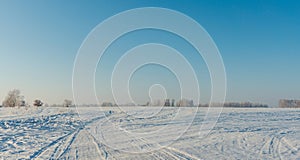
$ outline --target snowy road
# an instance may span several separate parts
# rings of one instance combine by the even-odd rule
[[[210,134],[203,138],[199,137],[200,127],[204,117],[204,109],[200,109],[199,113],[195,117],[191,116],[194,110],[190,108],[185,108],[179,115],[176,108],[168,108],[156,114],[156,109],[135,108],[131,107],[129,115],[115,108],[89,108],[78,108],[79,116],[75,108],[36,108],[28,110],[22,109],[0,108],[0,159],[289,159],[300,159],[300,109],[277,109],[273,108],[247,109],[241,109],[225,108],[222,113]],[[189,120],[194,120],[190,127],[184,133],[182,129],[189,127]],[[145,112],[151,116],[140,116]]]

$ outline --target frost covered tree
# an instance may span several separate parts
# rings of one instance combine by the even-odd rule
[[[15,89],[11,91],[9,91],[9,92],[2,104],[4,108],[5,107],[9,107],[22,106],[25,104],[24,97],[20,94],[20,90]]]
[[[33,103],[33,105],[39,107],[43,105],[43,102],[40,100],[36,99]]]
[[[66,107],[71,107],[72,103],[72,101],[67,99],[65,99],[63,103],[63,106]]]

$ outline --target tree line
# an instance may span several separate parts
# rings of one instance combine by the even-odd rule
[[[7,95],[2,103],[2,106],[5,107],[21,107],[30,106],[30,104],[26,103],[24,96],[22,95],[21,94],[20,90],[16,89],[9,91]],[[32,104],[33,106],[40,107],[45,105],[46,106],[44,102],[43,101],[39,99],[35,99]],[[65,107],[71,107],[72,105],[72,101],[67,99],[65,99],[62,105]]]

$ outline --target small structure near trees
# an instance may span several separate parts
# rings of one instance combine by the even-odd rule
[[[33,106],[39,107],[43,105],[43,102],[41,100],[37,99],[35,101],[34,99]]]
[[[71,107],[72,105],[72,101],[67,99],[65,99],[63,103],[63,106],[66,107]]]

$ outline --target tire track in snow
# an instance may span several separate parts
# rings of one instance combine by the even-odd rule
[[[287,153],[289,155],[293,154],[293,156],[294,154],[297,159],[297,156],[299,160],[300,156],[300,149],[293,146],[291,144],[285,137],[283,137],[280,142],[281,142],[278,146],[278,151],[279,149],[280,153],[279,155],[281,159],[287,159],[287,157],[283,157],[283,154]],[[284,151],[282,151],[282,147],[283,148],[287,149]]]
[[[63,142],[58,145],[55,149],[53,153],[50,158],[51,159],[56,159],[62,155],[64,153],[65,153],[69,146],[72,142],[73,137],[75,137],[78,133],[80,131],[78,131],[67,137],[63,140],[62,140]],[[68,140],[69,139],[71,140]],[[69,144],[66,144],[67,143]]]
[[[72,144],[76,138],[79,132],[85,128],[85,126],[89,125],[90,124],[103,118],[104,118],[104,116],[101,116],[94,118],[89,121],[82,123],[80,127],[72,132],[69,133],[53,141],[32,154],[29,158],[32,159],[39,158],[39,156],[43,156],[42,154],[48,151],[52,152],[51,151],[51,147],[58,145],[53,151],[54,151],[52,155],[48,158],[51,159],[57,159],[58,156],[58,160],[59,159],[63,156],[69,151]],[[60,148],[62,148],[62,153],[57,156],[54,155],[56,155]],[[67,141],[64,143],[63,141],[69,139],[71,135],[72,138],[68,141]],[[65,143],[68,143],[68,144],[65,148]]]
[[[103,117],[97,117],[85,123],[84,128],[78,132],[78,133],[68,147],[68,148],[64,153],[60,155],[59,159],[73,159],[71,158],[80,159],[96,159],[94,158],[101,159],[109,159],[107,158],[113,159],[117,159],[111,155],[113,155],[114,154],[109,152],[106,146],[101,143],[97,142],[96,138],[88,131],[86,129],[89,127],[93,127],[93,123],[96,123],[103,119]],[[74,155],[71,154],[74,153]]]
[[[72,132],[55,140],[53,141],[49,144],[43,147],[39,150],[33,153],[30,157],[30,159],[33,159],[37,157],[42,153],[52,146],[58,143],[67,137],[73,134],[73,133],[76,131]]]
[[[109,158],[109,153],[112,155],[110,155],[111,157],[110,158],[116,159],[113,155],[113,154],[109,152],[107,147],[103,144],[99,142],[98,141],[90,132],[87,132],[87,135],[88,133],[90,137],[91,135],[94,144],[97,148],[97,150],[99,153],[99,154],[103,156],[103,160],[104,158],[105,160]]]
[[[275,133],[271,134],[271,136],[264,144],[260,150],[260,157],[263,158],[267,156],[268,157],[275,159],[282,159],[281,155],[280,148],[283,143],[283,140],[287,132],[289,131],[285,130],[281,130]],[[288,147],[286,144],[285,147]],[[267,153],[266,151],[267,149]]]
[[[142,141],[147,144],[152,144],[153,147],[153,145],[158,146],[156,147],[161,149],[152,151],[154,154],[164,154],[168,156],[165,158],[172,159],[186,159],[191,160],[195,159],[196,160],[201,158],[199,158],[194,156],[187,153],[188,152],[181,151],[175,148],[168,146],[162,146],[158,143],[153,143],[155,144],[147,142],[145,139],[141,138],[138,139],[141,141]]]
[[[67,146],[63,151],[58,157],[59,160],[64,154],[66,154],[68,152],[69,152],[71,144],[72,144],[79,133],[82,129],[80,129],[76,131],[69,142]]]
[[[174,154],[179,156],[181,160],[181,158],[192,160],[193,159],[197,160],[195,159],[201,159],[199,158],[187,153],[187,152],[180,151],[180,150],[170,147],[166,147],[165,149],[169,152],[167,153],[173,153],[171,154],[175,153]]]
[[[138,155],[142,157],[146,157],[148,159],[178,159],[187,159],[191,160],[195,159],[199,159],[200,158],[194,156],[187,153],[171,147],[164,147],[157,143],[151,143],[142,138],[132,137],[131,138],[128,134],[129,141],[124,141],[127,142],[131,142],[135,148],[141,150],[141,151],[146,150],[154,146],[161,148],[160,150],[152,151],[141,153],[134,153],[131,155],[127,155],[130,153],[113,149],[113,148],[107,146],[99,141],[94,135],[89,132],[87,132],[93,139],[94,143],[96,143],[98,149],[105,159],[121,159],[125,157],[130,157],[136,155]],[[110,128],[113,127],[118,127],[117,125],[111,126],[111,125],[115,123],[109,123],[108,119],[101,123],[101,126],[105,126]],[[112,116],[115,118],[109,120],[116,122],[118,122],[119,121],[115,119],[120,119],[119,115],[116,117]],[[105,140],[105,137],[100,133],[97,134],[101,134],[102,139]],[[95,127],[94,129],[98,129],[98,126],[93,126]],[[95,134],[96,133],[98,132],[95,130]],[[104,129],[106,128],[101,128]]]

